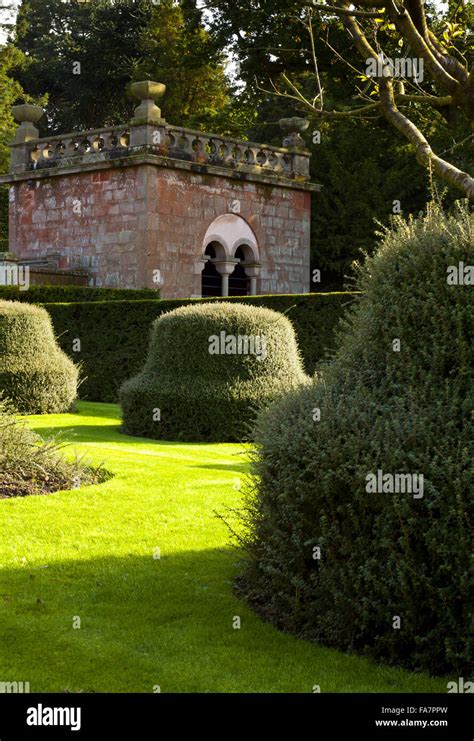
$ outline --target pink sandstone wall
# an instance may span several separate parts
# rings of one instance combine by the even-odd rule
[[[93,284],[127,288],[155,287],[153,271],[159,270],[162,278],[161,295],[165,297],[186,297],[200,294],[203,242],[208,227],[216,217],[240,208],[239,215],[247,221],[255,233],[260,253],[261,270],[257,285],[257,293],[301,293],[309,290],[310,192],[266,184],[143,164],[133,166],[104,169],[17,182],[10,188],[10,249],[21,258],[35,258],[60,253],[58,268],[87,268]]]

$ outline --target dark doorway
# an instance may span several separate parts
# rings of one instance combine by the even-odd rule
[[[238,247],[235,253],[235,257],[241,261],[236,266],[229,278],[229,296],[246,296],[249,292],[249,281],[244,268],[241,263],[245,260],[245,256],[241,247]]]
[[[208,260],[205,264],[202,274],[201,283],[201,293],[202,297],[218,296],[222,296],[222,277],[213,263]],[[211,243],[205,250],[205,255],[210,257],[212,259],[216,259],[216,252]]]

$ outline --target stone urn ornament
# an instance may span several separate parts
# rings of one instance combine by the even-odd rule
[[[138,98],[141,102],[134,111],[134,122],[148,122],[165,123],[161,116],[161,109],[156,105],[155,101],[163,97],[166,91],[166,84],[148,80],[135,82],[130,85],[130,89],[134,97]]]
[[[283,147],[288,147],[305,148],[305,142],[301,135],[305,131],[309,128],[309,120],[304,118],[295,116],[295,117],[280,119],[279,122],[279,126],[286,136],[283,140]]]
[[[20,124],[15,133],[15,137],[12,143],[22,143],[39,138],[39,131],[35,125],[44,115],[44,109],[39,106],[31,104],[20,104],[12,107],[12,114],[16,122]]]

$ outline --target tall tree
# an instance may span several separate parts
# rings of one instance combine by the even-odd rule
[[[361,119],[379,114],[410,143],[419,163],[434,172],[440,179],[474,200],[474,176],[455,165],[450,157],[436,153],[427,138],[434,121],[464,121],[464,137],[455,143],[455,148],[472,141],[474,124],[474,38],[472,33],[474,6],[464,0],[453,3],[447,16],[442,16],[428,3],[418,0],[353,0],[352,4],[345,0],[299,0],[294,5],[295,16],[288,10],[282,14],[293,22],[301,22],[307,29],[307,54],[311,84],[309,93],[306,81],[299,80],[288,65],[281,70],[277,82],[272,78],[270,89],[275,95],[292,100],[316,120],[345,120],[349,118]],[[338,108],[332,106],[334,80],[321,72],[329,49],[334,60],[346,64],[352,73],[353,95],[347,95],[343,105]],[[349,39],[351,55],[344,54],[348,43],[342,45],[338,36],[330,39],[321,32],[327,24],[320,17],[334,21],[337,28]],[[273,52],[281,55],[275,61],[284,62],[289,49],[280,50],[277,45]],[[262,51],[267,54],[271,49],[267,43]],[[353,61],[354,52],[359,61]]]
[[[17,20],[15,45],[28,56],[26,65],[14,71],[14,76],[32,96],[48,93],[48,114],[42,126],[50,133],[107,126],[128,120],[135,104],[131,96],[125,96],[125,88],[132,81],[140,79],[155,79],[168,85],[168,91],[162,106],[167,118],[174,123],[207,126],[228,102],[228,85],[224,71],[222,51],[204,27],[201,12],[196,10],[194,3],[185,1],[179,6],[168,0],[157,3],[153,0],[91,0],[84,2],[77,0],[23,0]]]
[[[23,62],[24,58],[21,52],[10,45],[0,46],[0,174],[8,171],[9,153],[8,143],[13,138],[13,134],[16,127],[12,114],[12,106],[20,97],[24,97],[24,92],[19,82],[11,78],[10,74],[13,67],[19,68]]]
[[[367,78],[356,49],[339,16],[306,10],[299,0],[208,0],[213,9],[213,31],[220,37],[222,45],[229,42],[244,84],[240,97],[253,102],[256,120],[250,121],[249,138],[281,143],[281,135],[277,123],[279,118],[300,113],[309,118],[312,124],[306,135],[307,146],[312,151],[311,178],[323,185],[322,192],[314,196],[312,222],[312,265],[323,270],[321,288],[339,287],[351,270],[351,263],[376,247],[377,222],[386,223],[392,213],[417,213],[424,208],[430,196],[430,174],[418,165],[409,142],[395,132],[377,107],[364,115],[352,116],[349,109],[360,106],[359,96],[364,96],[364,105],[373,103],[375,96],[370,94],[373,83]],[[468,138],[470,132],[462,115],[454,115],[446,109],[410,103],[409,110],[416,124],[428,133],[434,150],[439,153],[446,152],[454,165],[462,171],[474,168],[474,146]],[[311,103],[318,94],[319,87],[323,89],[323,110],[337,115],[320,115],[300,97]],[[456,42],[462,54],[470,45],[470,35],[466,32],[462,38],[456,35]],[[447,204],[459,196],[459,190],[444,185]],[[433,7],[432,16],[440,27],[447,22]],[[394,56],[401,56],[400,48],[393,38],[392,45]],[[286,83],[286,77],[298,88],[298,96]],[[312,40],[315,46],[319,84],[316,76]]]

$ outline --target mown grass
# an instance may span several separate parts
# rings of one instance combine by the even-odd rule
[[[367,660],[303,642],[264,623],[231,592],[239,553],[229,546],[229,531],[216,514],[239,504],[238,482],[247,470],[245,449],[237,444],[178,444],[123,436],[119,430],[118,408],[112,404],[80,403],[78,414],[31,417],[28,424],[45,437],[58,432],[94,464],[104,464],[114,477],[104,483],[55,494],[0,500],[0,616],[1,626],[0,681],[29,681],[32,692],[74,691],[97,692],[154,692],[159,685],[162,692],[312,692],[315,684],[324,692],[446,692],[446,681],[378,665]],[[241,629],[233,628],[235,616],[241,617]]]

